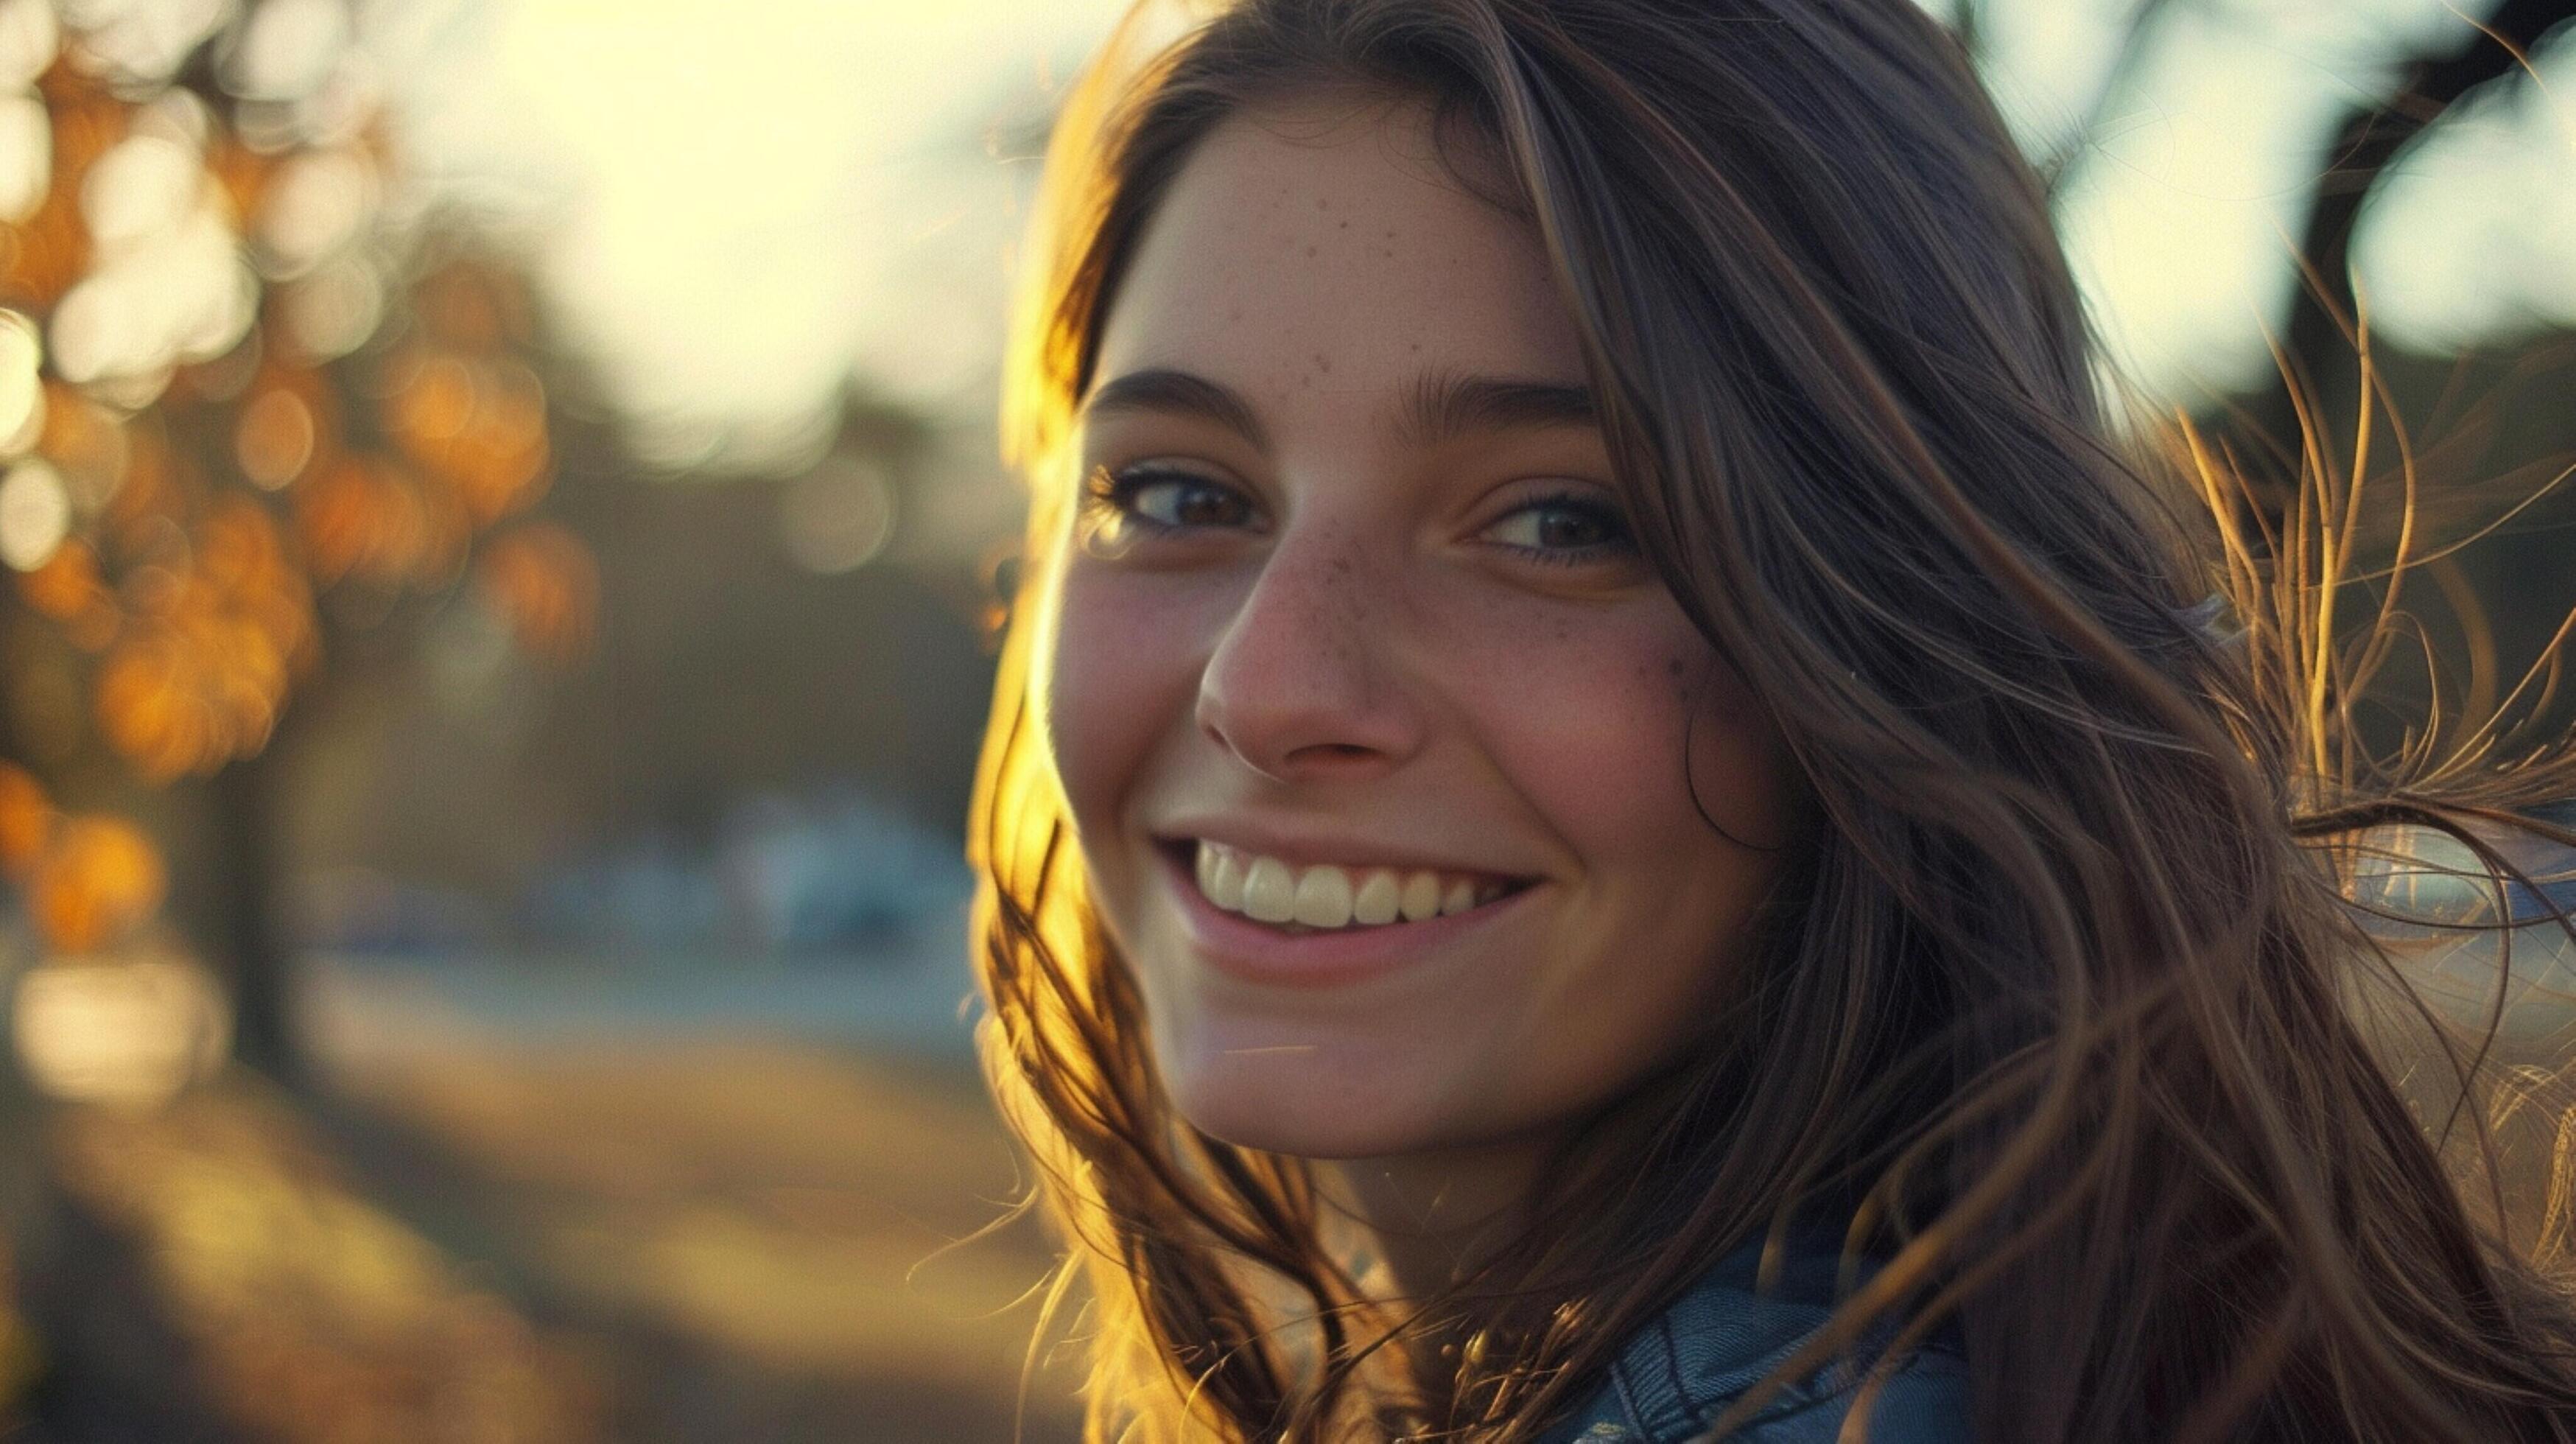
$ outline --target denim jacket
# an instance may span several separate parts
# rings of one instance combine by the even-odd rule
[[[1831,1311],[1839,1262],[1839,1239],[1793,1235],[1778,1284],[1768,1292],[1755,1291],[1758,1238],[1709,1271],[1667,1311],[1626,1340],[1602,1388],[1543,1439],[1543,1444],[1678,1444],[1701,1437],[1717,1415],[1810,1337]],[[1875,1400],[1866,1437],[1874,1444],[1965,1444],[1969,1437],[1965,1364],[1955,1334],[1937,1334],[1899,1366]],[[1864,1372],[1846,1363],[1832,1363],[1783,1390],[1727,1438],[1749,1444],[1832,1444],[1850,1408]]]

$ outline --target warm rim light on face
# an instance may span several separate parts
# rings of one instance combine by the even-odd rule
[[[1101,919],[1138,980],[1158,1068],[1181,1111],[1217,1137],[1310,1156],[1381,1158],[1550,1127],[1627,1085],[1701,1025],[1779,861],[1707,826],[1690,796],[1697,767],[1743,837],[1783,836],[1792,775],[1766,719],[1642,563],[1601,435],[1572,320],[1522,224],[1431,178],[1416,114],[1393,110],[1282,136],[1258,120],[1221,126],[1186,165],[1139,244],[1100,336],[1094,388],[1075,411],[1067,470],[1079,479],[1049,600],[1048,729]]]

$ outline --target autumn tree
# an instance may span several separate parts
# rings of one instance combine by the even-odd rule
[[[548,393],[530,364],[532,320],[522,284],[455,227],[408,215],[396,203],[396,162],[341,0],[269,0],[235,15],[224,7],[123,7],[89,29],[61,22],[45,0],[0,2],[0,315],[0,558],[15,577],[0,611],[0,866],[50,955],[94,956],[127,944],[161,915],[173,861],[205,867],[192,943],[218,965],[232,992],[238,1057],[284,1078],[298,1069],[278,912],[275,752],[302,696],[327,683],[359,640],[385,641],[462,593],[497,609],[531,653],[568,661],[588,645],[596,583],[587,551],[567,530],[534,514],[552,476]],[[145,822],[180,810],[206,817],[214,846],[175,852]]]

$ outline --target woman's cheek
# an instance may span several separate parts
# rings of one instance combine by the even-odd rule
[[[1056,630],[1046,693],[1046,731],[1077,829],[1103,842],[1114,836],[1121,807],[1158,743],[1192,708],[1199,689],[1185,616],[1144,579],[1073,560],[1056,595]]]
[[[1680,791],[1688,684],[1706,665],[1709,649],[1669,603],[1657,598],[1626,606],[1593,608],[1540,604],[1488,606],[1472,626],[1453,628],[1452,686],[1473,719],[1493,760],[1568,842],[1658,845],[1651,836],[1666,813],[1690,811]]]

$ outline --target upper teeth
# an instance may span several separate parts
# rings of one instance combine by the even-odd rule
[[[1427,870],[1355,869],[1325,863],[1302,867],[1202,840],[1196,846],[1196,882],[1203,895],[1220,908],[1272,924],[1293,922],[1316,928],[1412,922],[1462,912],[1500,895],[1506,887],[1499,879]]]

